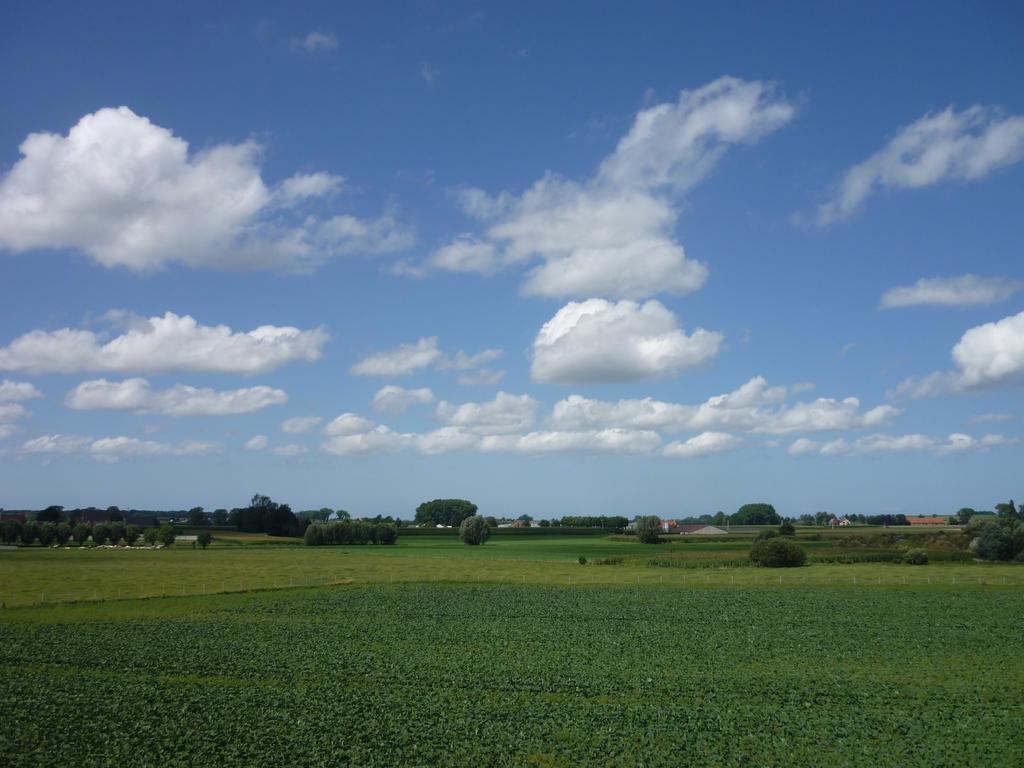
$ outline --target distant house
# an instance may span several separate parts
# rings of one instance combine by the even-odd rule
[[[833,517],[829,519],[828,524],[831,527],[849,527],[852,523],[847,517],[839,518]]]
[[[912,526],[943,526],[948,525],[948,518],[941,516],[931,516],[911,517],[907,516],[907,522]]]
[[[847,527],[851,525],[852,524],[850,520],[848,518],[844,517],[845,518],[841,518],[838,522],[838,525],[842,527]]]
[[[678,527],[676,520],[661,520],[661,531],[671,533],[677,531]]]
[[[681,535],[717,535],[728,534],[728,531],[715,526],[703,524],[688,524],[684,525],[676,526],[675,531]]]

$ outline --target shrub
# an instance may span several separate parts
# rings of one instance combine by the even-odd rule
[[[783,536],[796,536],[796,531],[795,527],[791,522],[785,521],[780,525],[778,533]]]
[[[66,522],[62,522],[57,524],[55,531],[56,540],[61,546],[65,546],[71,538],[72,534],[72,527]]]
[[[108,540],[110,544],[117,545],[124,536],[124,525],[120,522],[112,522],[107,525]]]
[[[469,545],[481,545],[486,542],[490,535],[490,529],[485,519],[477,514],[466,518],[461,522],[459,530],[460,536],[463,542]]]
[[[911,565],[926,565],[929,561],[929,556],[927,550],[920,548],[915,548],[907,551],[902,558],[903,563]]]
[[[661,521],[659,517],[655,516],[641,516],[636,519],[636,535],[639,541],[643,543],[652,544],[660,543],[660,535]]]
[[[22,525],[18,520],[0,521],[0,538],[8,545],[16,543],[20,538],[22,529]]]
[[[158,540],[159,532],[157,528],[152,527],[146,529],[143,534],[143,538],[147,545],[154,546]]]
[[[398,536],[398,527],[391,523],[378,523],[359,520],[344,519],[339,521],[313,522],[303,532],[303,544],[314,546],[321,545],[377,544],[392,545],[396,543]]]
[[[762,541],[778,537],[780,533],[774,530],[770,529],[766,529],[759,532],[756,536],[754,540],[755,542]]]
[[[595,565],[620,565],[624,562],[624,558],[620,557],[609,557],[605,558],[596,559],[594,562]]]
[[[166,524],[157,528],[157,541],[167,546],[173,545],[175,541],[175,532],[172,526],[168,524]]]
[[[95,524],[92,529],[92,539],[95,545],[99,546],[104,544],[107,540],[108,536],[108,527],[104,524]]]
[[[72,530],[72,537],[79,546],[82,546],[89,537],[90,533],[90,527],[84,523],[77,523]]]
[[[1012,536],[1003,526],[995,525],[988,525],[982,529],[981,533],[972,543],[972,547],[979,558],[989,560],[1010,560],[1014,557]]]
[[[141,534],[141,528],[136,525],[130,524],[125,527],[124,540],[130,546],[134,545],[138,540]]]
[[[579,555],[578,561],[580,565],[586,565],[587,563],[587,558],[581,555],[580,557]]]
[[[41,545],[45,547],[49,547],[56,537],[56,525],[50,521],[42,524],[39,528],[38,533],[38,537]]]
[[[23,524],[22,526],[20,535],[22,543],[27,546],[32,544],[38,536],[39,529],[38,524],[30,521]]]
[[[203,531],[198,534],[197,538],[197,542],[204,551],[211,542],[213,538],[211,533],[208,531]]]
[[[801,547],[791,542],[776,538],[755,543],[751,549],[749,557],[752,562],[763,567],[798,567],[803,565],[807,559],[806,551]]]

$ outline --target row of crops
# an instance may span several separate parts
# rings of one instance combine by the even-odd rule
[[[1024,593],[1017,590],[979,591],[832,589],[758,591],[436,585],[382,585],[161,601],[109,608],[80,606],[62,620],[51,613],[10,612],[0,624],[0,756],[4,765],[232,766],[577,765],[995,766],[1024,764],[1020,725],[1024,699]]]

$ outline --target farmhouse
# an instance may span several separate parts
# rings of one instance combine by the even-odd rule
[[[677,526],[675,530],[681,535],[716,535],[727,534],[728,531],[715,526],[703,524],[688,524],[686,525]]]
[[[948,525],[948,520],[946,517],[938,516],[931,516],[911,517],[907,516],[907,522],[912,526],[943,526]]]
[[[661,520],[661,531],[670,533],[677,531],[678,527],[676,520]]]

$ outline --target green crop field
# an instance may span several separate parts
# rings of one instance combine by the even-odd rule
[[[404,584],[318,588],[240,595],[121,601],[8,610],[0,624],[0,751],[4,765],[233,766],[601,765],[606,766],[1017,766],[1024,763],[1024,594],[1019,589],[707,588]]]

